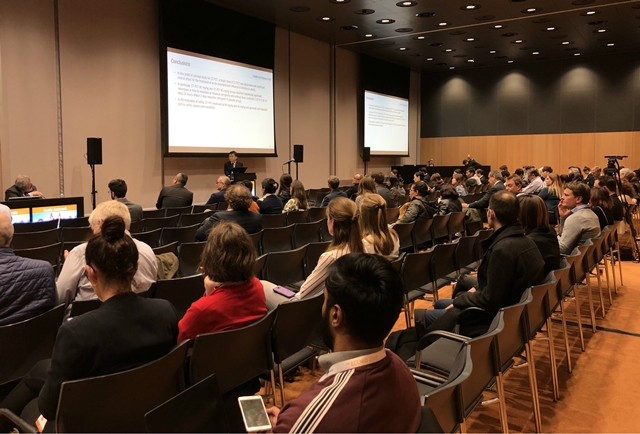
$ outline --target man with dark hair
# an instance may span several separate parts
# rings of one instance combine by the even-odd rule
[[[540,173],[543,178],[546,179],[546,178],[549,174],[553,173],[553,169],[549,166],[543,166]]]
[[[218,191],[211,194],[210,198],[208,200],[205,205],[210,205],[225,201],[223,200],[228,187],[231,185],[231,181],[229,177],[225,176],[221,176],[217,179],[216,186]]]
[[[375,172],[370,175],[374,181],[376,185],[377,194],[379,194],[386,202],[387,208],[394,208],[398,206],[394,199],[393,195],[384,183],[385,177],[382,172]]]
[[[428,170],[426,166],[423,166],[419,168],[419,171],[423,173],[423,178],[421,179],[425,182],[429,182],[430,180],[431,175],[428,172]]]
[[[242,163],[238,161],[238,156],[237,152],[233,150],[229,152],[229,161],[225,162],[223,170],[226,177],[234,181],[234,177],[233,168],[240,168],[244,167]]]
[[[571,254],[574,248],[578,246],[585,245],[591,239],[600,235],[600,227],[598,218],[588,205],[590,198],[590,189],[586,184],[579,182],[569,182],[565,187],[563,196],[558,206],[558,210],[560,218],[560,228],[559,237],[560,253],[566,255]]]
[[[525,173],[523,169],[521,168],[517,168],[514,172],[513,174],[519,176],[521,179],[523,187],[525,187],[528,183],[528,181],[524,175]]]
[[[513,175],[506,178],[505,185],[505,189],[510,192],[517,195],[522,194],[522,183],[521,179],[517,175]]]
[[[484,184],[488,184],[488,180],[487,179],[484,175],[484,171],[481,169],[477,169],[475,172],[475,177],[479,179],[481,184],[486,185]]]
[[[475,176],[475,172],[476,173],[474,168],[469,168],[465,170],[465,175],[466,179],[465,184],[468,187],[481,184],[480,179]]]
[[[352,184],[345,192],[345,193],[349,199],[350,198],[355,195],[357,194],[358,190],[359,184],[363,177],[361,174],[358,173],[353,176]]]
[[[416,182],[424,181],[424,177],[425,175],[422,171],[418,171],[414,173],[413,177],[413,181]]]
[[[490,198],[487,216],[489,226],[494,229],[494,233],[481,243],[484,253],[477,277],[465,276],[457,284],[454,291],[455,299],[442,299],[435,303],[434,310],[417,309],[415,313],[417,331],[419,335],[434,330],[452,330],[458,322],[460,311],[470,307],[478,307],[486,312],[488,322],[502,308],[518,302],[526,288],[541,283],[544,279],[544,261],[536,244],[524,234],[522,227],[518,222],[519,204],[515,195],[506,191],[498,191]],[[481,328],[488,324],[482,324]]]
[[[108,186],[110,193],[111,199],[122,203],[126,205],[129,210],[131,217],[131,221],[137,221],[143,219],[143,210],[141,205],[132,202],[127,199],[126,196],[128,190],[127,185],[125,181],[121,179],[115,179],[109,182]]]
[[[501,172],[508,171],[508,166],[506,165],[501,165],[499,169]]]
[[[540,175],[537,169],[533,168],[528,172],[527,178],[529,182],[523,189],[522,192],[526,194],[537,194],[546,186]]]
[[[183,207],[192,205],[193,201],[193,193],[186,189],[186,184],[188,180],[188,175],[179,172],[173,179],[171,186],[164,187],[161,191],[158,198],[156,206],[158,209],[170,207]]]
[[[624,220],[624,207],[617,194],[616,195],[617,189],[616,181],[614,178],[605,175],[600,177],[596,180],[594,185],[595,187],[604,188],[610,196],[613,202],[613,205],[611,210],[613,217],[616,222]]]
[[[502,175],[500,171],[496,170],[492,170],[489,174],[489,178],[488,179],[490,187],[482,198],[476,201],[469,204],[464,203],[462,204],[463,208],[473,208],[483,210],[489,206],[489,201],[492,196],[497,192],[501,190],[505,190],[505,186],[502,179]]]
[[[421,420],[420,396],[413,376],[402,360],[391,352],[384,349],[383,342],[397,320],[403,304],[403,291],[401,278],[388,261],[380,256],[361,253],[353,253],[340,257],[331,267],[326,282],[321,328],[325,344],[331,348],[333,352],[321,356],[319,362],[326,374],[318,382],[279,410],[275,407],[268,409],[274,432],[416,432]],[[432,425],[431,431],[440,428]]]
[[[340,181],[339,178],[333,175],[328,178],[328,186],[330,190],[329,194],[326,195],[323,199],[320,206],[324,207],[328,206],[329,202],[333,199],[337,197],[347,197],[346,193],[339,189],[339,185]]]

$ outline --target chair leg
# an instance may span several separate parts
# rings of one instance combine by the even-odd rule
[[[542,432],[540,409],[537,386],[537,382],[535,370],[535,363],[533,354],[531,348],[530,342],[526,342],[525,347],[526,357],[528,362],[529,378],[531,395],[532,399],[532,404],[534,416],[534,420],[537,434]]]
[[[285,404],[284,385],[284,380],[283,375],[282,366],[280,363],[278,366],[278,371],[280,386],[281,403],[283,407]]]
[[[576,313],[576,317],[581,345],[582,352],[584,352],[586,348],[585,346],[584,335],[582,325],[582,319],[580,311],[580,306],[579,301],[577,295],[578,283],[574,287],[574,297]]]
[[[561,316],[565,347],[567,362],[568,372],[572,374],[572,367],[571,354],[568,337],[567,326],[566,321],[564,303],[563,299],[560,304]]]
[[[506,407],[506,400],[504,392],[504,380],[502,372],[500,371],[496,377],[496,386],[498,398],[499,410],[500,415],[501,429],[503,433],[509,433],[508,422]]]
[[[555,353],[553,331],[551,318],[549,317],[546,322],[549,351],[550,365],[552,376],[553,389],[554,401],[557,401],[559,398],[559,384],[557,368]]]
[[[620,282],[620,286],[623,286],[623,279],[621,263],[621,259],[619,242],[617,241],[616,240],[617,253],[617,257],[619,269]]]
[[[596,274],[599,293],[600,300],[601,310],[602,319],[605,319],[606,315],[603,293],[602,284],[599,271],[599,266],[598,268],[597,263],[595,269]]]
[[[275,374],[273,369],[270,370],[271,390],[273,398],[274,406],[277,406],[276,390],[275,383]],[[284,405],[284,404],[285,403],[281,404]]]
[[[607,260],[605,255],[602,260],[603,261],[603,265],[607,282],[607,290],[609,299],[609,303],[611,307],[613,302],[612,298],[611,283],[609,272],[609,268],[607,264]]]
[[[592,330],[592,331],[595,335],[596,332],[596,327],[595,312],[594,308],[592,290],[591,286],[589,273],[587,272],[585,275],[586,284],[590,311]]]
[[[609,254],[609,260],[611,267],[613,280],[614,286],[614,291],[616,294],[618,293],[617,288],[616,277],[615,264],[613,252],[613,249],[610,245]]]
[[[461,434],[467,434],[467,430],[466,421],[463,420],[460,424],[460,430]]]

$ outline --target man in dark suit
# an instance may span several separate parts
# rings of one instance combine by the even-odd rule
[[[196,234],[196,241],[205,241],[213,227],[221,220],[227,220],[236,222],[250,234],[256,233],[262,230],[262,216],[260,213],[249,211],[249,208],[253,202],[250,191],[242,184],[233,184],[226,190],[225,200],[230,204],[231,210],[219,211],[213,214],[202,223]]]
[[[212,193],[210,197],[206,203],[206,205],[210,205],[225,201],[223,200],[228,187],[230,186],[231,182],[230,178],[226,176],[221,176],[217,179],[216,186],[219,191]]]
[[[224,174],[232,180],[234,180],[234,175],[232,169],[236,168],[240,168],[244,167],[242,163],[238,161],[238,155],[236,151],[231,151],[229,154],[229,161],[225,162],[224,167]]]
[[[362,175],[358,173],[359,174],[355,174],[352,181],[354,183],[346,191],[345,193],[349,199],[350,198],[358,193],[359,184],[362,178]]]
[[[112,200],[116,200],[126,205],[129,210],[131,217],[131,221],[137,221],[143,219],[143,210],[141,205],[134,203],[130,201],[126,198],[127,190],[128,190],[127,185],[125,181],[121,179],[115,179],[109,182],[108,186]]]
[[[328,206],[329,202],[333,199],[337,197],[347,197],[346,193],[340,190],[339,189],[339,184],[340,182],[338,177],[334,176],[330,176],[328,179],[328,185],[331,192],[325,196],[322,201],[321,206],[322,208]]]
[[[156,206],[158,209],[170,207],[182,207],[192,205],[193,199],[193,193],[186,189],[185,187],[188,180],[188,175],[179,172],[174,178],[171,186],[164,187],[161,191],[158,198]]]
[[[371,174],[371,176],[374,181],[376,185],[377,194],[379,194],[386,202],[387,208],[393,208],[397,207],[397,205],[390,190],[388,189],[384,183],[385,178],[383,172],[376,172]]]
[[[36,196],[43,197],[43,194],[37,190],[37,189],[31,182],[30,178],[25,175],[18,175],[15,182],[13,186],[9,187],[5,192],[5,201],[8,201],[10,198],[15,197]]]
[[[492,170],[489,174],[488,179],[490,187],[482,198],[476,201],[469,204],[465,203],[461,204],[463,208],[473,208],[483,210],[489,206],[490,199],[496,192],[501,190],[505,190],[505,185],[504,185],[501,172],[497,170]]]

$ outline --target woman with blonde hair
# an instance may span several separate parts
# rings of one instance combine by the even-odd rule
[[[296,180],[291,183],[290,192],[291,198],[287,202],[284,207],[283,212],[286,213],[296,211],[304,211],[308,209],[308,205],[306,192],[303,183],[297,180]]]
[[[564,191],[563,183],[560,177],[555,173],[549,173],[545,180],[544,179],[545,187],[537,195],[545,202],[549,215],[549,223],[553,225],[557,224],[556,213],[557,208]]]
[[[358,191],[357,196],[355,200],[356,206],[359,208],[361,202],[364,196],[368,194],[377,194],[376,186],[374,180],[369,176],[365,176],[360,182],[358,186]]]
[[[390,260],[397,258],[399,253],[399,238],[396,232],[388,227],[386,216],[386,202],[379,194],[367,194],[362,200],[360,204],[360,216],[359,221],[363,247],[365,252],[380,255]]]

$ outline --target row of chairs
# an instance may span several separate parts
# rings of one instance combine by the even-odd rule
[[[470,194],[479,193],[484,193],[490,188],[489,184],[481,184],[479,185],[469,186],[468,190]]]
[[[256,247],[257,254],[260,255],[273,252],[282,252],[292,250],[301,247],[310,243],[325,241],[331,241],[333,238],[328,231],[326,219],[317,222],[292,224],[288,226],[276,228],[266,228],[256,233],[249,235]]]
[[[398,223],[394,225],[394,229],[398,234],[400,241],[400,246],[401,250],[418,252],[425,245],[435,245],[439,239],[451,242],[457,235],[466,233],[465,212],[456,212],[441,216],[437,215],[432,219],[424,219],[420,218],[413,222],[409,223]]]

